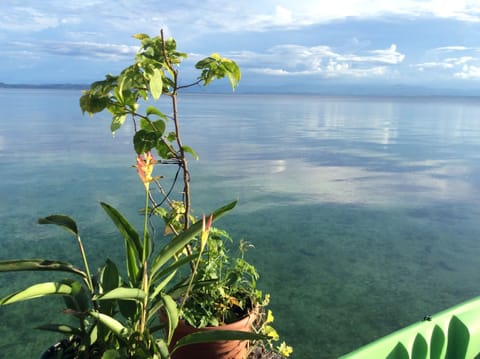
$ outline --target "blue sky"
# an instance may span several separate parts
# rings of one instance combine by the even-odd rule
[[[238,91],[335,92],[337,88],[364,89],[422,87],[439,90],[448,89],[480,94],[480,1],[476,0],[252,0],[233,1],[229,0],[172,0],[0,0],[0,83],[86,83],[103,78],[106,73],[116,73],[130,63],[137,49],[137,41],[130,36],[136,33],[158,34],[161,28],[176,39],[180,50],[189,53],[187,68],[200,58],[215,52],[237,60],[244,75]]]

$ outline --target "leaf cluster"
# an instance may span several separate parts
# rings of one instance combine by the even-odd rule
[[[189,324],[197,327],[214,326],[231,323],[245,316],[259,304],[262,294],[256,287],[256,282],[258,278],[258,274],[254,266],[246,261],[244,257],[248,244],[241,240],[237,255],[232,254],[228,244],[233,242],[227,231],[216,228],[212,228],[206,247],[202,254],[195,277],[195,284],[182,309],[182,314]]]
[[[126,254],[127,277],[123,279],[116,264],[109,259],[99,268],[94,276],[90,277],[89,270],[81,269],[63,261],[39,259],[15,260],[0,261],[0,272],[15,271],[43,271],[64,272],[76,275],[77,279],[68,278],[50,282],[37,283],[0,299],[0,306],[42,297],[63,296],[66,313],[78,319],[78,326],[52,323],[43,325],[39,329],[54,331],[69,337],[69,350],[74,350],[78,358],[169,358],[170,352],[168,348],[171,337],[153,336],[163,325],[168,327],[168,333],[172,333],[178,323],[179,311],[176,298],[183,294],[182,287],[173,283],[176,271],[191,261],[195,257],[182,255],[182,250],[201,230],[201,224],[197,223],[177,235],[155,253],[149,251],[146,261],[141,261],[144,251],[138,233],[118,211],[103,202],[102,206],[123,237]],[[79,244],[81,257],[88,269],[88,261],[85,255],[77,224],[69,217],[61,215],[53,215],[39,220],[39,224],[53,224],[63,228],[73,235]],[[235,206],[235,201],[212,213],[218,220]],[[161,326],[158,320],[159,309],[166,314],[167,319]],[[188,337],[176,346],[186,345],[190,343]],[[259,335],[251,334],[250,339],[259,339]],[[147,323],[145,328],[141,327],[144,316]],[[146,292],[144,284],[146,279],[149,283]],[[191,340],[198,341],[202,337],[195,336]]]

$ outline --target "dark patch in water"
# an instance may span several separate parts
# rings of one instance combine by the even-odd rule
[[[455,269],[443,261],[438,261],[437,264],[440,268],[451,272],[455,272]]]
[[[314,257],[316,256],[312,253],[304,249],[299,249],[299,252],[304,255],[310,257]]]

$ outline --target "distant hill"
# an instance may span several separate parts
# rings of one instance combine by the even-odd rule
[[[79,89],[77,90],[85,89],[89,88],[89,85],[81,84],[8,84],[1,82],[0,83],[0,88],[7,88],[30,89]]]

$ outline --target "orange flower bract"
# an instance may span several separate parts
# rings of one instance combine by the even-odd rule
[[[138,156],[137,155],[136,166],[139,176],[141,180],[144,184],[148,191],[149,183],[153,180],[152,175],[153,170],[155,162],[154,158],[150,151]]]

